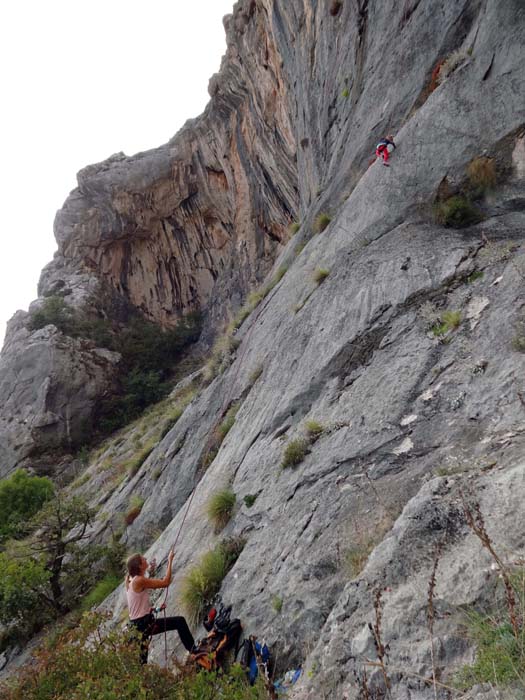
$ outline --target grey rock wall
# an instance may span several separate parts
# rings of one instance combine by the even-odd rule
[[[141,512],[124,534],[130,548],[145,548],[160,561],[177,539],[175,579],[169,594],[169,613],[180,609],[179,590],[184,575],[218,539],[204,513],[208,498],[226,485],[238,495],[234,516],[220,536],[242,536],[247,544],[221,589],[248,631],[265,637],[274,649],[280,671],[301,664],[306,671],[294,698],[359,698],[357,677],[376,656],[368,625],[374,622],[373,597],[382,590],[384,642],[388,644],[392,699],[435,699],[425,609],[436,544],[443,541],[436,585],[435,662],[441,683],[449,686],[457,669],[474,658],[475,648],[462,632],[463,605],[494,605],[498,575],[466,524],[460,492],[479,502],[496,546],[510,563],[524,556],[525,529],[519,512],[524,493],[523,451],[525,431],[523,357],[514,344],[525,302],[524,79],[524,10],[519,2],[345,2],[334,18],[325,3],[265,1],[238,4],[229,25],[230,52],[248,39],[252,5],[284,85],[297,155],[301,229],[281,252],[274,266],[288,265],[288,272],[238,330],[236,357],[227,371],[198,393],[174,427],[160,440],[155,413],[103,445],[86,471],[81,489],[101,508],[92,538],[100,539],[119,524],[133,494],[145,500]],[[462,230],[437,225],[432,205],[445,180],[452,191],[465,182],[468,163],[482,154],[496,159],[501,181],[478,201],[484,220]],[[287,442],[304,435],[308,419],[318,421],[325,429],[297,468],[280,467]],[[233,401],[242,403],[234,424],[207,470],[201,467],[213,433]],[[397,145],[389,169],[369,162],[377,138],[393,130]],[[457,69],[431,93],[427,90],[433,67],[457,49],[462,57]],[[123,467],[137,440],[151,439],[155,447],[134,475]],[[460,324],[440,338],[429,329],[443,310],[460,312]],[[313,236],[312,223],[320,211],[331,213],[332,221],[323,233]],[[361,573],[348,569],[352,551],[371,552]],[[119,620],[125,609],[120,589],[107,602]],[[228,91],[219,76],[211,85],[216,105]],[[378,667],[368,666],[370,684],[381,684]],[[153,641],[151,658],[162,660],[162,641]],[[329,272],[320,285],[313,278],[319,267]],[[488,688],[478,688],[469,697],[486,699]],[[250,508],[242,501],[245,495],[258,496]],[[448,697],[446,688],[438,688],[438,698]],[[118,157],[107,168],[122,167]]]

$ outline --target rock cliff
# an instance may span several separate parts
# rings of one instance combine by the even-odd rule
[[[306,670],[293,698],[357,698],[365,666],[372,689],[384,681],[377,659],[372,628],[381,590],[383,643],[387,644],[391,697],[401,700],[446,697],[453,671],[473,658],[474,646],[461,630],[461,610],[468,604],[492,604],[498,572],[466,523],[463,498],[478,501],[497,549],[518,560],[525,554],[525,526],[519,514],[525,493],[523,347],[525,191],[524,7],[520,1],[303,2],[299,0],[242,0],[225,21],[229,46],[220,73],[210,81],[211,102],[203,116],[187,125],[167,146],[130,158],[120,155],[85,169],[55,223],[59,252],[41,277],[41,295],[74,285],[80,307],[99,289],[110,299],[121,297],[160,324],[173,325],[188,309],[203,308],[208,337],[273,266],[281,271],[237,331],[228,367],[194,396],[172,428],[157,432],[163,408],[100,447],[77,486],[100,508],[93,538],[103,538],[136,495],[145,502],[126,532],[128,546],[146,547],[161,560],[173,543],[188,512],[178,545],[175,592],[189,566],[218,539],[202,512],[211,495],[227,485],[237,495],[236,511],[221,536],[244,538],[246,545],[221,590],[250,631],[266,637],[277,652],[279,668],[302,664]],[[45,412],[85,411],[69,399],[74,387],[61,381],[50,359],[65,368],[69,342],[50,328],[31,333],[14,319],[0,363],[0,385],[8,400],[1,409],[4,470],[14,467]],[[107,382],[114,357],[93,347],[74,355],[93,379],[83,390],[91,397]],[[434,647],[425,620],[436,545],[442,547],[436,575]],[[397,146],[388,168],[370,160],[377,139],[392,132]],[[286,447],[295,439],[305,448],[296,467],[281,468]],[[130,473],[124,468],[139,440],[150,452]],[[233,405],[236,419],[221,443],[216,440],[217,429]],[[39,383],[43,397],[55,396],[56,408],[35,400]],[[365,561],[351,572],[347,566],[357,551]],[[291,241],[287,226],[295,218],[301,226]],[[448,216],[455,200],[464,219]],[[108,603],[123,609],[120,590]],[[433,669],[443,686],[431,686]],[[470,697],[487,698],[482,687]]]

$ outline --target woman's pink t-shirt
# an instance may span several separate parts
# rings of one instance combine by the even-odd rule
[[[135,577],[133,577],[129,582],[128,587],[126,592],[128,605],[129,615],[130,620],[134,620],[143,617],[149,613],[151,609],[151,604],[150,600],[149,589],[145,588],[143,591],[139,592],[134,591],[132,587],[133,581]]]

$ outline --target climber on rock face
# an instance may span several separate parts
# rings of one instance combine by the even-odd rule
[[[146,576],[149,564],[145,558],[139,554],[132,555],[127,561],[127,573],[125,583],[130,621],[131,625],[137,629],[140,637],[140,660],[143,665],[147,663],[149,640],[151,636],[174,630],[178,631],[182,643],[188,651],[193,650],[194,640],[184,617],[179,616],[156,619],[152,611],[149,594],[151,589],[167,588],[171,582],[172,572],[173,550],[169,551],[168,558],[168,566],[166,576],[162,579],[151,578]],[[164,610],[164,603],[160,608]]]
[[[386,137],[380,140],[376,147],[376,151],[375,152],[376,158],[383,157],[383,165],[389,167],[388,159],[389,157],[389,152],[388,148],[390,145],[396,148],[392,135],[387,135]]]

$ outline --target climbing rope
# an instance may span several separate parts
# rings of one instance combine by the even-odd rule
[[[263,310],[267,305],[275,290],[271,290],[273,291],[260,303],[255,311],[250,329],[241,342],[243,349],[242,353],[234,360],[237,364],[233,379],[230,385],[230,389],[222,405],[220,415],[222,416],[231,399],[238,375],[241,364],[248,345],[247,342]],[[170,550],[175,551],[176,546],[180,536],[190,508],[192,501],[197,489],[197,484],[196,479],[199,472],[198,467],[195,473],[192,491],[181,523],[178,529],[174,542]],[[168,663],[167,638],[166,629],[166,604],[171,580],[165,591],[164,598],[160,607],[164,615],[164,646],[165,666],[167,669]],[[209,446],[204,456],[204,459],[208,456],[211,450],[211,446]]]

